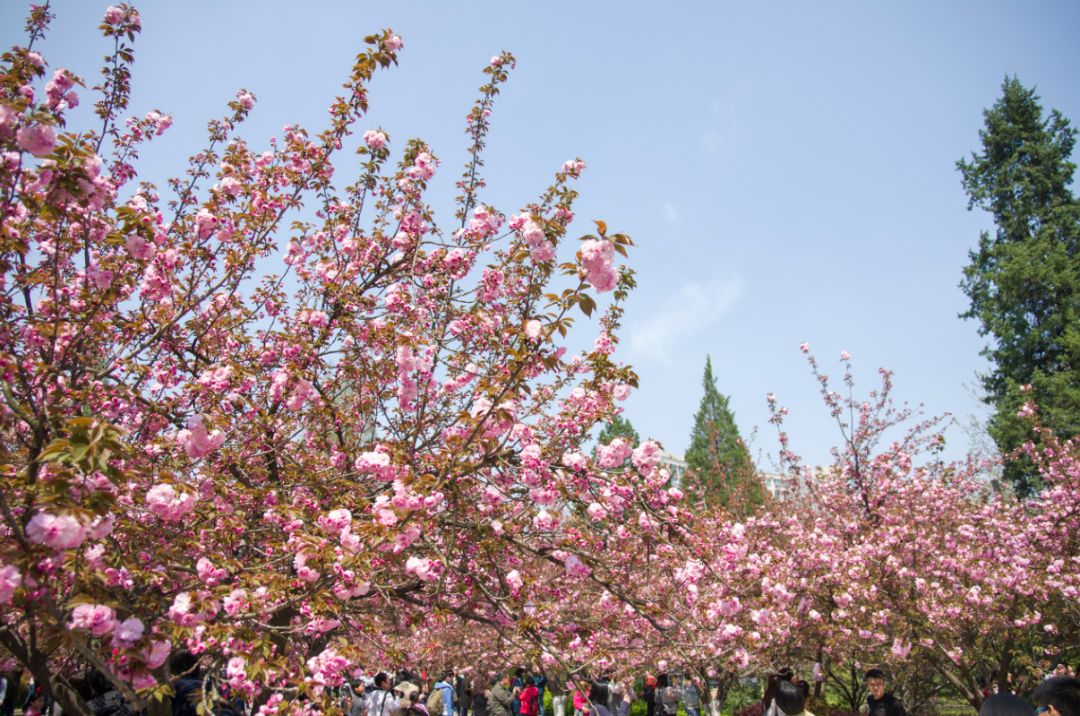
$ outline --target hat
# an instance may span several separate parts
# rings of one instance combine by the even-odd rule
[[[419,691],[419,687],[413,683],[405,681],[400,683],[395,686],[395,690],[399,691],[404,697],[409,697],[414,693]]]

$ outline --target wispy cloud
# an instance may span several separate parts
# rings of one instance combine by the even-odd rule
[[[743,126],[736,104],[746,95],[745,90],[733,90],[725,100],[714,99],[710,106],[711,121],[708,126],[699,133],[699,142],[704,151],[711,155],[716,155],[728,146],[737,144],[742,140]]]
[[[738,301],[743,289],[743,282],[740,276],[729,280],[714,281],[706,283],[688,283],[666,297],[658,311],[648,318],[629,327],[629,346],[635,354],[668,364],[672,362],[670,356],[677,351],[681,342],[700,333],[723,316]]]
[[[663,206],[664,214],[667,221],[672,224],[678,223],[679,219],[679,214],[677,209],[671,202],[665,202]]]

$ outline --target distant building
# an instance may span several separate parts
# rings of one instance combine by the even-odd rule
[[[669,451],[663,450],[660,457],[660,467],[669,471],[670,475],[670,484],[672,487],[681,488],[683,484],[687,468],[687,464],[685,460],[668,452]]]
[[[773,499],[781,500],[797,496],[801,490],[798,476],[792,475],[788,473],[770,472],[760,472],[759,475],[765,488]]]

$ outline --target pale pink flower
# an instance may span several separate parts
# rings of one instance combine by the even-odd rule
[[[402,42],[401,38],[397,35],[393,35],[384,42],[384,45],[387,50],[394,51],[399,50],[402,46]]]
[[[413,557],[407,558],[405,570],[413,574],[422,581],[434,581],[438,579],[441,571],[441,564],[434,560],[426,558]]]
[[[535,341],[540,338],[542,325],[539,320],[533,319],[527,321],[525,327],[525,334],[530,340]]]
[[[125,246],[129,254],[134,258],[141,260],[151,260],[156,252],[156,247],[151,243],[136,234],[132,234],[126,239]]]
[[[632,453],[632,462],[637,469],[642,472],[646,472],[657,465],[660,461],[661,453],[659,446],[650,439],[641,443],[638,448],[634,449]]]
[[[146,669],[155,669],[161,666],[167,658],[171,649],[171,645],[169,641],[165,640],[153,640],[143,650],[142,655]]]
[[[617,273],[613,266],[614,247],[612,243],[606,240],[588,239],[582,243],[580,254],[586,280],[599,292],[605,292],[613,289],[617,282]]]
[[[371,149],[375,150],[383,148],[386,145],[387,139],[386,135],[381,131],[371,129],[364,132],[363,139],[366,145]]]
[[[137,670],[131,677],[131,684],[134,689],[139,690],[151,688],[157,685],[157,681],[155,677],[146,670]]]
[[[255,104],[255,98],[251,93],[244,91],[238,91],[236,98],[238,103],[246,110],[251,110]]]
[[[219,448],[225,440],[225,435],[219,430],[208,432],[201,415],[194,415],[188,419],[187,428],[177,434],[176,440],[190,458],[195,459],[204,458]]]
[[[590,575],[592,570],[575,554],[569,554],[564,561],[564,566],[567,577],[575,578],[586,577]]]
[[[56,550],[74,548],[80,546],[86,537],[85,528],[75,517],[69,514],[52,515],[44,512],[38,512],[27,525],[26,530],[27,537],[32,543],[43,544]]]
[[[506,580],[512,591],[516,593],[523,587],[523,581],[518,570],[513,570],[506,574]]]
[[[548,532],[555,531],[559,525],[559,518],[554,514],[545,510],[541,510],[533,517],[533,524],[535,528],[543,532]]]
[[[607,445],[600,446],[597,452],[597,461],[600,467],[609,469],[621,466],[627,458],[631,457],[632,449],[631,444],[623,438],[615,438]]]
[[[13,565],[7,564],[0,568],[0,606],[7,604],[11,599],[15,590],[22,584],[22,576],[18,568]]]
[[[143,622],[137,618],[131,617],[118,624],[115,628],[113,635],[114,643],[123,646],[129,646],[141,639],[145,628]]]
[[[111,6],[106,9],[104,16],[104,23],[115,26],[121,24],[124,18],[124,12],[122,8],[115,6]]]
[[[90,631],[94,636],[101,637],[113,631],[118,626],[113,609],[105,605],[84,603],[75,606],[72,612],[72,619],[68,625],[68,629],[82,629]]]
[[[46,156],[51,153],[56,141],[54,130],[50,125],[37,124],[22,127],[17,132],[17,141],[20,148],[38,157]]]
[[[146,499],[149,510],[165,522],[177,522],[192,511],[197,497],[193,493],[177,491],[173,485],[161,483],[154,486],[147,492]]]
[[[574,177],[578,177],[585,167],[585,162],[579,159],[567,160],[563,166],[563,171],[569,175]]]

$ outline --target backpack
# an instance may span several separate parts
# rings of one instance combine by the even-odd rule
[[[662,689],[660,697],[664,712],[667,714],[674,714],[678,711],[679,692],[673,687],[669,686]]]
[[[425,705],[429,713],[433,716],[441,716],[445,711],[445,705],[442,690],[437,687],[433,687],[425,702]]]

